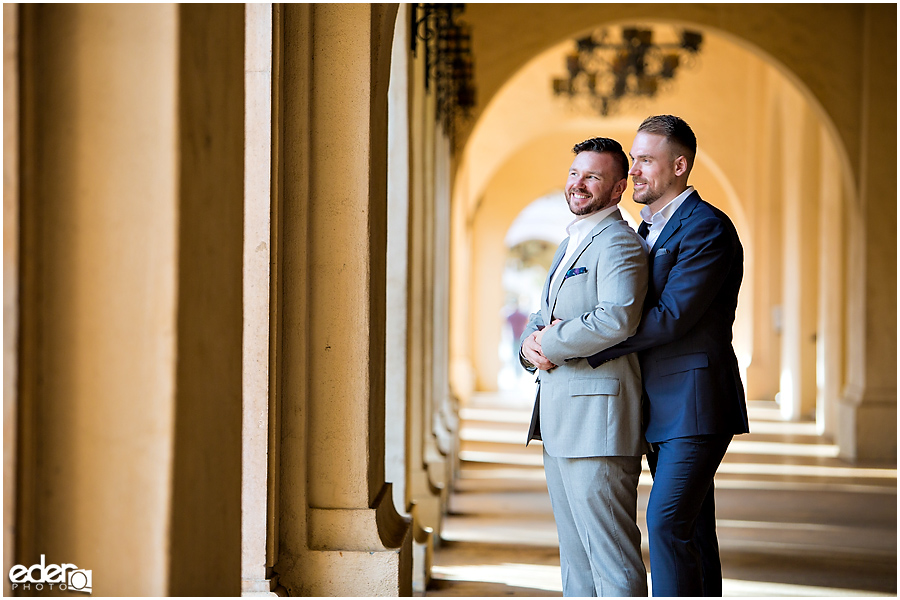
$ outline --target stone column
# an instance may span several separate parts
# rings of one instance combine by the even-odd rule
[[[389,97],[388,168],[388,225],[385,410],[385,477],[392,485],[394,504],[402,516],[411,516],[408,485],[409,469],[411,411],[409,331],[415,325],[410,317],[410,210],[411,182],[410,121],[411,73],[409,19],[410,5],[400,4],[394,30]],[[424,593],[430,573],[432,531],[413,520],[413,593]]]
[[[43,5],[22,7],[27,50],[23,57],[23,232],[22,363],[22,505],[29,508],[19,518],[20,559],[30,566],[44,553],[48,564],[70,563],[93,572],[93,592],[99,595],[233,595],[239,592],[240,545],[241,241],[243,158],[243,12],[240,6],[184,5]]]
[[[20,235],[19,202],[20,198],[19,173],[19,90],[19,63],[20,47],[18,22],[19,10],[15,4],[3,4],[3,34],[4,52],[3,75],[3,266],[3,345],[4,351],[3,384],[3,573],[7,574],[15,563],[17,432],[18,403],[17,390],[18,375],[19,289],[19,251]],[[4,596],[12,596],[9,578],[4,577]]]
[[[790,420],[813,417],[815,413],[816,390],[815,367],[817,308],[817,277],[818,207],[820,176],[819,172],[818,128],[813,116],[798,93],[793,90],[784,88],[784,111],[786,125],[783,129],[782,139],[784,146],[783,155],[790,166],[782,172],[784,229],[781,370],[779,401],[783,417]],[[797,161],[804,161],[809,177],[797,177]]]
[[[849,210],[848,313],[847,384],[841,402],[838,435],[841,456],[850,459],[875,459],[896,461],[897,377],[896,216],[897,208],[896,163],[896,101],[896,5],[865,5],[862,75],[861,152],[857,168],[859,175],[859,202]]]
[[[384,445],[385,441],[385,305],[387,230],[387,103],[390,49],[396,6],[314,4],[285,6],[285,71],[284,322],[282,433],[282,537],[278,562],[279,582],[293,595],[411,595],[411,532],[409,521],[396,514],[390,485],[385,483]]]
[[[437,454],[434,458],[435,468],[442,470],[442,480],[449,485],[453,478],[453,469],[457,440],[458,418],[458,400],[451,393],[449,382],[449,372],[450,356],[449,352],[450,272],[451,181],[452,143],[448,137],[440,136],[436,142],[435,169],[434,233],[433,240],[434,249],[433,304],[433,392],[434,412],[432,427]]]
[[[271,468],[278,460],[269,453],[274,446],[269,436],[277,420],[275,411],[270,409],[271,344],[270,331],[270,290],[277,279],[271,271],[273,210],[272,153],[275,146],[272,134],[273,88],[273,12],[271,4],[247,4],[245,8],[245,155],[244,192],[243,363],[241,541],[241,592],[243,596],[272,595],[277,582],[269,576],[271,525],[275,512],[270,503],[270,491],[275,487]]]
[[[759,181],[763,182],[752,206],[753,213],[754,256],[746,258],[747,266],[753,264],[753,350],[751,362],[747,369],[747,400],[773,401],[778,393],[780,356],[782,265],[782,178],[783,156],[780,140],[782,120],[776,99],[780,88],[773,80],[771,72],[767,72],[760,85],[763,92],[760,96],[762,129],[759,133]]]
[[[178,233],[178,9],[171,5],[22,5],[22,242],[21,449],[21,512],[18,521],[19,561],[31,566],[45,553],[48,564],[70,563],[93,571],[93,593],[104,596],[169,594],[169,530],[176,394]]]
[[[179,166],[177,244],[178,251],[176,399],[169,536],[169,593],[173,595],[239,595],[241,587],[241,498],[242,296],[244,165],[244,10],[242,5],[188,4],[178,6],[178,54],[179,143],[176,154]]]
[[[823,126],[820,130],[821,144],[821,162],[819,170],[821,175],[820,198],[818,202],[819,232],[818,248],[819,274],[819,301],[816,346],[816,371],[817,385],[816,418],[818,432],[833,440],[838,426],[837,420],[838,405],[844,382],[844,330],[846,298],[845,280],[847,248],[845,238],[847,189],[849,185],[833,143]]]
[[[424,76],[424,53],[420,44],[413,66],[412,82],[411,141],[412,188],[410,209],[409,268],[409,419],[408,496],[417,530],[431,534],[426,543],[426,563],[430,565],[433,544],[439,541],[445,479],[428,467],[435,459],[433,435],[432,406],[435,367],[431,359],[434,349],[431,341],[433,333],[433,237],[434,159],[433,141],[436,125],[434,114],[434,93],[426,94]]]
[[[451,255],[450,354],[450,383],[453,393],[458,397],[461,404],[465,405],[475,388],[475,380],[472,356],[470,326],[472,312],[470,308],[471,277],[471,228],[468,221],[467,208],[472,202],[468,197],[468,162],[457,169],[454,179],[453,195],[451,203]]]

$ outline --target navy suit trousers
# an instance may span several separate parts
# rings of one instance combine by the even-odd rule
[[[654,444],[654,451],[648,454],[648,461],[653,479],[653,483],[647,509],[652,592],[653,596],[673,597],[680,596],[722,596],[722,573],[716,533],[714,492],[713,478],[733,436],[729,435],[707,435],[677,438]]]

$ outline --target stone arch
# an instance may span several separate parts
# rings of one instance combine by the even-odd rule
[[[454,222],[467,224],[468,252],[483,268],[471,227],[476,226],[478,213],[490,206],[489,183],[515,149],[532,142],[537,134],[533,129],[525,133],[508,122],[489,132],[492,116],[504,110],[505,94],[518,76],[532,68],[562,39],[572,39],[585,29],[572,23],[672,22],[697,28],[738,48],[787,81],[809,106],[839,161],[845,205],[858,207],[860,201],[855,189],[860,176],[851,157],[858,153],[860,137],[851,114],[860,110],[853,92],[843,92],[826,76],[822,67],[804,59],[809,47],[824,61],[833,59],[839,73],[831,77],[852,82],[859,81],[852,62],[862,60],[861,52],[849,52],[853,57],[837,57],[837,52],[824,46],[825,32],[835,29],[839,20],[852,30],[844,38],[855,51],[860,45],[867,15],[862,11],[837,9],[827,16],[828,23],[818,31],[804,29],[786,41],[780,41],[780,32],[791,30],[796,20],[767,8],[759,10],[730,9],[725,12],[694,6],[674,11],[666,7],[655,7],[652,16],[643,8],[604,4],[603,16],[588,7],[571,7],[566,24],[550,15],[546,6],[538,5],[528,22],[541,23],[540,34],[531,31],[519,16],[522,34],[504,46],[507,57],[491,56],[491,78],[484,92],[486,97],[466,135],[456,176],[454,195],[455,210],[460,213]],[[745,188],[738,192],[725,175],[733,165],[720,166],[715,160],[708,162],[716,180],[727,190],[726,197],[747,197],[761,191]],[[455,323],[475,323],[470,331],[479,331],[478,317],[454,306]],[[454,354],[454,374],[464,373],[467,367],[457,344]],[[605,122],[607,130],[634,130],[635,124],[626,127],[620,118]],[[847,247],[860,246],[860,228],[851,226]],[[454,284],[477,288],[476,274],[469,272],[465,281],[456,280]],[[478,388],[478,375],[470,373],[464,378],[470,390]],[[575,130],[590,123],[572,118],[566,125]],[[490,11],[493,21],[503,21],[505,8]],[[524,94],[520,101],[534,107],[534,98]],[[468,336],[456,331],[453,338],[460,341]],[[490,36],[481,22],[480,34]],[[479,344],[469,339],[468,347],[475,348]],[[746,218],[736,215],[736,221],[746,223]],[[786,11],[793,14],[795,6]]]

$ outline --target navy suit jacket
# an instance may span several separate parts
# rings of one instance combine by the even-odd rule
[[[587,358],[593,368],[608,360],[634,352],[638,353],[644,388],[643,408],[646,440],[654,443],[681,437],[711,434],[741,434],[749,431],[744,391],[732,342],[732,331],[743,270],[743,250],[732,222],[724,213],[701,199],[694,191],[670,218],[651,251],[649,259],[650,277],[641,322],[635,334],[624,342]]]

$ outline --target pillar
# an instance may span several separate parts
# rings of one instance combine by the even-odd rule
[[[284,112],[283,285],[280,525],[279,555],[275,568],[281,583],[291,595],[411,595],[411,531],[409,521],[396,513],[390,485],[385,483],[385,313],[387,236],[387,134],[389,61],[396,6],[311,4],[284,6],[284,99]]]
[[[176,404],[169,549],[169,594],[186,596],[209,595],[236,595],[240,593],[241,549],[242,294],[244,149],[244,10],[242,5],[179,5],[179,134],[178,239]]]
[[[240,553],[241,237],[243,129],[243,15],[241,7],[153,5],[47,5],[23,7],[22,152],[21,442],[17,562],[31,566],[44,554],[48,564],[71,563],[93,572],[93,592],[101,596],[238,594]]]
[[[277,408],[274,403],[277,387],[269,384],[278,369],[271,369],[272,332],[276,330],[270,317],[277,306],[273,304],[270,290],[277,289],[278,278],[272,267],[278,264],[272,241],[277,241],[277,207],[273,212],[273,200],[278,201],[272,176],[273,164],[272,157],[279,141],[273,138],[273,8],[271,4],[246,4],[245,9],[245,111],[244,130],[245,140],[243,265],[243,357],[241,541],[241,595],[246,596],[274,595],[277,583],[270,570],[274,553],[277,509],[274,505],[275,469],[277,462]]]
[[[842,396],[839,414],[838,441],[841,456],[853,460],[866,459],[896,461],[897,418],[896,259],[896,129],[896,9],[896,5],[865,5],[862,73],[861,148],[857,170],[859,174],[859,202],[851,207],[848,216],[849,233],[847,327],[849,334],[847,352],[847,385]]]
[[[782,416],[790,421],[813,417],[815,413],[816,392],[815,363],[816,358],[817,286],[818,265],[817,258],[819,195],[820,176],[817,170],[819,163],[819,130],[813,115],[797,92],[786,87],[783,91],[786,126],[782,129],[783,155],[792,164],[796,161],[808,162],[808,177],[797,177],[797,168],[787,168],[782,172],[784,229],[783,234],[783,281],[781,359],[781,377],[779,400]]]
[[[441,470],[443,481],[450,483],[454,477],[452,469],[457,443],[458,415],[458,400],[451,392],[449,381],[450,349],[449,339],[451,235],[450,231],[452,214],[450,191],[451,187],[452,139],[440,135],[436,141],[435,162],[435,181],[433,253],[433,320],[433,391],[432,395],[434,406],[432,426],[437,454],[432,462],[434,468]]]
[[[833,440],[838,426],[837,417],[840,394],[844,384],[844,337],[846,294],[845,284],[847,251],[844,230],[847,220],[845,210],[846,198],[850,197],[841,165],[834,146],[823,126],[820,131],[821,151],[819,172],[821,177],[819,208],[819,238],[817,246],[819,280],[818,303],[818,318],[816,344],[816,381],[817,385],[816,420],[818,432]]]
[[[409,340],[410,330],[418,327],[409,318],[410,212],[411,178],[410,127],[409,118],[413,62],[409,53],[410,41],[409,34],[410,6],[400,4],[395,25],[391,65],[391,83],[389,91],[388,172],[388,228],[385,399],[386,418],[385,425],[385,476],[392,486],[395,507],[402,516],[412,516],[408,490],[408,458],[410,454],[411,396],[409,392],[410,364]],[[413,519],[413,593],[423,593],[430,575],[433,543],[432,530]]]
[[[432,532],[426,559],[430,565],[432,546],[440,541],[440,530],[447,485],[440,463],[442,458],[436,449],[433,416],[435,378],[439,367],[434,361],[435,348],[434,343],[435,316],[434,311],[434,243],[435,143],[437,126],[434,111],[434,92],[426,93],[424,76],[425,70],[423,45],[420,39],[414,59],[412,76],[411,139],[411,178],[409,256],[409,380],[409,414],[408,498],[415,523],[423,530]]]
[[[475,369],[473,369],[470,328],[471,316],[473,312],[470,308],[471,280],[471,253],[472,237],[466,208],[471,202],[468,196],[468,161],[464,161],[458,168],[455,176],[451,209],[451,254],[450,317],[450,380],[451,388],[464,406],[475,389]]]
[[[763,129],[760,133],[760,175],[758,179],[762,184],[752,205],[754,224],[754,256],[746,261],[753,266],[753,350],[751,362],[747,369],[747,400],[774,401],[779,390],[779,371],[781,351],[782,315],[782,262],[783,250],[782,187],[783,149],[780,140],[783,122],[778,103],[780,86],[769,70],[760,83],[764,91],[760,99]]]
[[[4,52],[3,75],[3,192],[3,345],[4,351],[3,384],[3,573],[8,574],[15,562],[16,485],[18,400],[17,387],[18,380],[19,282],[19,211],[19,89],[19,11],[17,5],[3,4],[3,30]],[[11,596],[11,590],[9,578],[4,577],[4,596]]]

